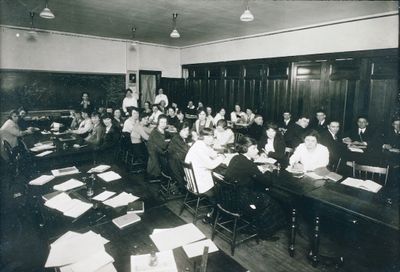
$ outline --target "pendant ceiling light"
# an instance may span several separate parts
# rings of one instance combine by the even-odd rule
[[[41,17],[47,19],[54,19],[55,17],[55,16],[52,12],[48,7],[48,1],[46,0],[46,4],[44,9],[41,11],[40,16]]]
[[[132,30],[132,39],[131,46],[133,46],[133,47],[137,45],[137,42],[135,40],[136,27],[132,27],[131,32]]]
[[[242,15],[240,16],[240,20],[244,22],[250,22],[254,20],[254,17],[250,10],[249,9],[248,2],[247,0],[246,7],[246,8]]]
[[[176,28],[176,20],[178,15],[177,13],[173,13],[173,29],[171,33],[170,32],[170,37],[173,38],[180,38],[180,35]]]

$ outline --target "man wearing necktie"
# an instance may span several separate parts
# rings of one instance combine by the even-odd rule
[[[388,150],[391,149],[400,149],[400,117],[396,117],[392,119],[392,127],[389,132],[385,134],[383,148]]]
[[[348,136],[342,140],[347,144],[352,144],[357,145],[366,146],[370,145],[374,138],[374,135],[370,128],[368,128],[369,123],[367,117],[363,115],[359,115],[357,119],[357,128],[354,129],[345,134]]]
[[[330,156],[329,157],[329,166],[330,166],[332,170],[334,170],[339,160],[345,149],[345,145],[340,141],[339,140],[338,134],[340,129],[340,125],[339,121],[333,120],[328,123],[327,128],[325,131],[321,132],[320,137],[321,144],[327,147],[329,151]]]

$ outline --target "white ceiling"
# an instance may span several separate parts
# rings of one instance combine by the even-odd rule
[[[205,42],[249,35],[346,19],[388,12],[398,11],[398,1],[273,1],[249,0],[250,9],[255,17],[255,21],[247,23],[241,22],[239,18],[245,7],[245,1],[237,0],[114,0],[49,0],[49,6],[57,18],[50,20],[46,20],[36,15],[34,22],[35,28],[125,39],[132,39],[131,29],[134,24],[137,29],[136,40],[174,46],[185,46]],[[24,27],[30,27],[30,20],[29,11],[40,13],[45,4],[45,0],[0,0],[0,24]],[[169,37],[172,27],[172,12],[178,12],[177,28],[181,35],[181,39],[173,39]]]

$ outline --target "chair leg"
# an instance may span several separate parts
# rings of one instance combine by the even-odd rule
[[[217,223],[219,219],[219,216],[220,214],[218,209],[217,212],[216,216],[212,230],[212,233],[211,240],[214,240],[215,236]]]
[[[182,214],[185,207],[186,202],[189,195],[188,191],[186,194],[180,210],[179,215],[180,216]]]
[[[193,223],[196,224],[198,212],[198,210],[200,202],[200,197],[197,197],[197,199],[195,211],[194,216]]]
[[[234,253],[236,244],[237,232],[237,218],[235,217],[234,221],[233,234],[233,238],[231,244],[231,254],[233,257]]]

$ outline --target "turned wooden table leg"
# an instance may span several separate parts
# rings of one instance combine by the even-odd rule
[[[318,264],[319,260],[319,234],[319,218],[318,215],[315,219],[314,232],[313,242],[312,253],[312,264],[315,268]]]
[[[296,209],[292,209],[291,225],[290,236],[289,250],[289,254],[292,258],[294,256],[295,252],[295,247],[296,229]]]

